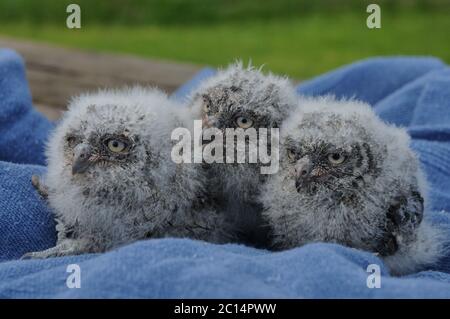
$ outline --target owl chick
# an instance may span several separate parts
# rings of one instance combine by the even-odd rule
[[[332,242],[376,253],[383,257],[393,274],[405,274],[436,261],[440,253],[439,231],[423,220],[426,184],[417,159],[410,147],[409,137],[404,130],[384,123],[376,116],[368,105],[355,101],[340,101],[328,98],[303,99],[298,110],[282,125],[280,139],[280,169],[278,175],[272,175],[264,187],[260,197],[265,209],[263,214],[273,229],[273,243],[276,248],[286,249],[312,242]]]
[[[297,97],[294,89],[289,80],[271,74],[265,75],[259,70],[252,67],[243,68],[242,63],[235,63],[204,82],[192,95],[189,103],[194,119],[202,119],[203,128],[214,128],[220,130],[225,137],[227,128],[255,129],[266,128],[278,128],[292,107],[296,106]],[[251,163],[247,161],[243,163],[213,163],[204,165],[207,175],[207,187],[210,197],[215,199],[223,209],[224,213],[238,234],[240,242],[259,247],[264,247],[268,240],[267,232],[269,228],[265,226],[261,213],[262,208],[256,200],[259,192],[260,186],[267,177],[260,172],[261,163]],[[225,144],[223,154],[227,153]]]
[[[142,238],[170,236],[188,237],[216,242],[226,241],[226,228],[212,207],[200,206],[198,198],[202,198],[203,172],[193,164],[176,164],[170,157],[172,145],[171,132],[176,127],[184,127],[187,114],[164,94],[157,90],[136,87],[119,91],[103,91],[78,97],[71,102],[68,110],[50,138],[47,146],[48,170],[43,179],[34,177],[33,181],[42,193],[47,194],[48,203],[56,215],[58,237],[56,246],[45,251],[29,253],[24,257],[41,258],[104,251]]]

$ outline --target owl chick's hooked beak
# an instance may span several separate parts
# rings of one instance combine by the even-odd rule
[[[295,164],[294,168],[295,180],[295,187],[298,193],[303,188],[309,186],[311,182],[319,181],[326,177],[327,173],[322,169],[320,167],[316,167],[312,161],[309,156],[304,156],[298,160]]]
[[[74,148],[73,156],[72,169],[72,173],[73,175],[77,174],[81,174],[85,172],[90,166],[93,163],[91,159],[92,153],[92,147],[89,145],[85,143],[81,143]]]
[[[296,163],[294,167],[295,177],[295,186],[297,191],[301,191],[299,190],[308,183],[311,177],[311,173],[313,166],[312,162],[311,161],[308,156],[307,156],[300,158]]]

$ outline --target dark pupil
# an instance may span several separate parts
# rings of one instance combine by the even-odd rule
[[[339,160],[340,158],[340,154],[336,153],[335,152],[332,156],[333,160]]]
[[[119,145],[118,141],[113,141],[112,145],[113,143],[113,147],[118,147]]]
[[[243,124],[247,123],[247,119],[245,118],[243,118],[242,121],[242,123],[245,123]]]

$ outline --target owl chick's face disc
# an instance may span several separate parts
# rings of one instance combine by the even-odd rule
[[[377,170],[376,162],[371,147],[363,138],[363,133],[358,131],[357,127],[353,127],[354,135],[347,135],[345,139],[345,126],[353,124],[343,122],[340,118],[322,119],[316,118],[317,114],[305,116],[296,128],[291,128],[289,134],[284,137],[281,154],[281,167],[285,176],[285,182],[291,185],[290,189],[299,193],[311,194],[323,191],[337,198],[359,191],[359,187],[364,183],[366,176],[375,177]],[[326,129],[321,125],[327,125]]]
[[[245,130],[254,129],[256,134],[256,138],[259,139],[259,129],[262,128],[271,129],[269,128],[279,127],[279,114],[267,112],[268,106],[261,101],[253,101],[242,88],[231,86],[229,87],[220,85],[211,88],[201,95],[198,96],[195,103],[201,104],[201,117],[204,129],[214,128],[220,130],[225,137],[227,133],[227,129],[241,129]],[[260,164],[248,163],[248,156],[246,153],[246,165],[258,166]],[[223,151],[224,157],[227,152],[227,145],[224,140],[224,147]],[[271,147],[270,143],[271,139],[267,137],[267,148]],[[203,145],[209,144],[212,140],[204,140]],[[235,166],[240,164],[232,163],[228,163],[229,166]],[[251,142],[246,139],[245,142],[247,146]],[[234,144],[235,152],[238,145]]]
[[[130,169],[137,164],[140,158],[145,158],[145,151],[139,142],[139,131],[134,132],[133,124],[128,123],[127,112],[122,112],[118,106],[110,105],[91,106],[85,114],[77,120],[73,119],[73,124],[71,128],[66,134],[63,148],[67,167],[71,169],[73,178],[78,179],[89,179],[99,177],[116,176],[126,169]]]
[[[136,158],[132,152],[136,145],[136,142],[120,133],[112,133],[92,132],[84,136],[79,135],[75,138],[72,132],[67,139],[65,152],[68,159],[69,165],[71,162],[73,174],[78,174],[85,173],[89,171],[112,169],[117,165],[121,166],[131,164]],[[84,168],[82,169],[76,169],[77,166]]]
[[[309,144],[307,148],[304,143],[294,143],[291,139],[289,146],[285,147],[285,155],[282,155],[284,168],[290,171],[289,177],[294,185],[297,192],[304,192],[309,193],[317,191],[322,188],[337,191],[341,188],[344,189],[349,182],[348,178],[353,176],[354,172],[353,167],[355,160],[359,157],[356,151],[357,147],[342,149],[336,147],[325,143]],[[345,183],[341,178],[345,177]]]
[[[245,129],[252,128],[263,128],[278,127],[278,122],[268,114],[259,111],[264,109],[264,105],[255,100],[254,102],[249,100],[246,93],[241,88],[235,87],[218,86],[209,89],[204,93],[200,95],[195,99],[195,103],[200,105],[201,115],[205,127],[214,127],[225,131],[226,128],[240,128]]]

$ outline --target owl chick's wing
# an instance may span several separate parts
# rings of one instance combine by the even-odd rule
[[[386,233],[383,241],[379,248],[379,253],[383,256],[393,255],[398,249],[399,241],[407,241],[413,238],[416,229],[423,219],[424,207],[424,200],[420,193],[416,190],[411,190],[408,195],[402,195],[394,197],[388,209],[387,214]]]

